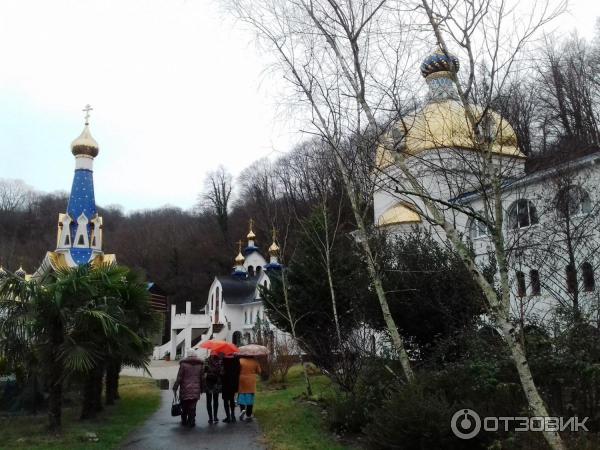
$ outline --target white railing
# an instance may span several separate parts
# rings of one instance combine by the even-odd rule
[[[168,342],[160,346],[155,346],[153,353],[153,359],[156,360],[164,358],[167,353],[170,353],[171,349],[171,341]],[[176,337],[176,346],[179,346],[185,339],[185,329],[179,332]],[[174,358],[176,355],[170,355]]]

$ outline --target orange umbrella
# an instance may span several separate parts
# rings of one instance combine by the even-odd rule
[[[201,343],[198,347],[210,350],[216,354],[223,353],[227,355],[239,352],[239,348],[235,345],[233,343],[221,340],[209,340]]]

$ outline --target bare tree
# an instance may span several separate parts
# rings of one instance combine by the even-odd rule
[[[32,188],[26,185],[22,180],[0,179],[0,212],[12,212],[25,209],[32,200],[33,192]]]
[[[235,15],[258,31],[260,38],[275,50],[282,69],[302,100],[307,102],[313,117],[312,124],[332,152],[354,215],[360,245],[364,254],[367,269],[388,329],[407,379],[412,380],[414,376],[403,340],[391,314],[374,252],[369,241],[369,227],[364,215],[362,189],[358,184],[366,180],[361,176],[365,167],[353,162],[365,160],[358,154],[368,146],[362,145],[375,130],[366,133],[362,124],[363,114],[355,93],[359,92],[363,101],[365,93],[365,77],[355,77],[349,74],[348,61],[341,56],[342,50],[335,45],[332,30],[324,29],[331,24],[350,27],[351,38],[347,50],[351,58],[352,52],[358,52],[360,39],[368,39],[369,34],[365,30],[371,27],[372,20],[381,9],[385,2],[359,2],[353,15],[347,21],[334,17],[337,12],[335,5],[331,9],[331,22],[319,21],[316,17],[318,7],[320,11],[327,9],[326,2],[308,2],[300,1],[286,2],[267,0],[259,2],[247,2],[243,0],[232,0],[230,4]],[[381,66],[382,70],[398,72],[402,67],[387,60]],[[396,99],[400,85],[385,88],[384,96]],[[341,58],[331,60],[329,53],[331,47]],[[402,50],[396,49],[393,60],[400,61]],[[360,63],[363,57],[356,55],[350,67]],[[309,28],[315,32],[306,33]],[[326,42],[320,40],[325,36]],[[338,63],[342,58],[343,64]]]
[[[201,199],[201,205],[212,212],[216,218],[220,229],[225,240],[227,240],[229,228],[228,222],[229,214],[229,205],[232,192],[232,176],[222,165],[216,170],[208,173],[204,182],[204,192]]]

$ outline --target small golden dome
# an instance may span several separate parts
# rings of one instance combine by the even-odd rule
[[[405,118],[396,124],[391,135],[400,135],[402,140],[398,146],[404,154],[414,156],[427,150],[447,148],[462,149],[477,151],[472,128],[467,118],[465,109],[460,101],[449,99],[444,101],[427,103],[420,111]],[[526,156],[518,149],[516,133],[510,124],[496,112],[488,109],[487,114],[491,121],[485,133],[492,139],[491,150],[494,154],[510,157],[522,158]],[[375,162],[377,167],[382,170],[394,164],[394,157],[391,151],[380,146],[377,150]],[[478,120],[484,112],[484,108],[476,105],[471,105],[471,109]]]
[[[247,239],[252,240],[253,240],[257,237],[256,236],[252,230],[251,229],[247,235]]]
[[[377,220],[377,226],[380,227],[395,225],[421,223],[421,216],[411,208],[403,204],[398,204],[391,207],[384,212]]]
[[[94,138],[93,138],[89,129],[89,125],[86,123],[82,132],[79,137],[74,140],[71,145],[71,150],[74,156],[81,155],[85,155],[93,157],[97,156],[99,152],[99,148],[98,144]]]
[[[278,253],[280,249],[278,245],[277,245],[274,241],[268,249],[269,253],[269,254],[274,256]]]
[[[242,265],[244,263],[245,259],[243,255],[239,252],[235,259],[235,263],[238,265]]]

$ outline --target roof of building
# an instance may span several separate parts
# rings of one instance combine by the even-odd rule
[[[509,157],[525,158],[524,154],[519,150],[515,131],[506,119],[492,109],[473,104],[468,105],[470,114],[480,128],[482,136],[475,136],[472,124],[464,104],[460,100],[452,77],[460,65],[458,59],[452,54],[447,55],[439,49],[424,60],[421,66],[421,72],[428,82],[430,94],[427,102],[419,109],[403,117],[392,128],[390,135],[394,147],[406,156],[414,156],[430,150],[447,148],[476,151],[480,151],[481,146],[476,143],[482,138],[490,141],[490,149],[493,154]],[[376,166],[382,170],[394,164],[393,149],[380,146],[377,149]]]
[[[600,163],[600,153],[594,153],[551,167],[529,173],[522,177],[518,178],[512,178],[503,180],[502,186],[502,190],[506,190],[524,186],[541,181],[550,176],[552,176],[563,170],[578,170],[587,165]],[[469,203],[481,197],[481,191],[469,191],[461,194],[447,201],[453,203]]]
[[[258,276],[243,278],[244,279],[229,275],[225,276],[216,276],[222,287],[222,293],[224,301],[228,304],[240,304],[251,303],[255,301],[255,297],[257,285],[259,278]]]

